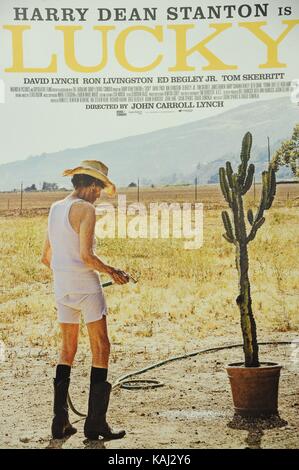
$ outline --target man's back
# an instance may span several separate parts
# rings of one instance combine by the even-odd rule
[[[80,256],[80,239],[79,234],[72,225],[69,218],[70,211],[73,205],[79,203],[83,205],[83,201],[78,198],[72,198],[68,197],[53,204],[50,210],[48,224],[48,235],[52,250],[51,269],[53,269],[55,290],[59,292],[59,298],[67,292],[85,293],[94,292],[99,289],[100,283],[98,275],[83,262]],[[77,220],[76,211],[73,211],[72,223]]]
[[[48,224],[48,230],[49,238],[52,250],[52,257],[51,268],[55,271],[85,272],[89,270],[80,258],[80,243],[79,236],[70,224],[69,213],[72,205],[80,201],[81,199],[67,198],[53,204],[50,210]]]

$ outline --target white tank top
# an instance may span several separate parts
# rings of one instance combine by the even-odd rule
[[[79,236],[72,227],[69,220],[69,215],[70,209],[73,203],[82,202],[82,199],[68,197],[60,201],[54,203],[51,207],[48,222],[48,234],[52,252],[51,263],[51,267],[54,277],[54,288],[56,299],[59,299],[66,295],[77,293],[85,294],[98,292],[102,288],[98,274],[83,263],[80,256],[80,243]]]

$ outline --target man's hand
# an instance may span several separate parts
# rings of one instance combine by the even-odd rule
[[[119,269],[117,269],[110,267],[108,273],[116,284],[125,284],[129,282],[130,276],[125,272]]]
[[[79,234],[80,240],[80,256],[83,262],[90,268],[99,272],[108,274],[116,284],[124,284],[129,282],[130,276],[122,270],[114,268],[102,262],[98,256],[93,252],[93,247],[96,219],[95,207],[89,203],[81,203],[80,207],[83,212],[80,224]]]

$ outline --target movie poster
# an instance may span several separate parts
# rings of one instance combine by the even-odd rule
[[[299,108],[299,6],[297,0],[252,1],[146,1],[2,0],[0,6],[0,192],[1,273],[0,290],[0,346],[1,408],[0,447],[14,449],[108,449],[107,464],[141,466],[178,464],[187,466],[196,460],[195,449],[298,448],[298,338]],[[244,391],[234,373],[261,371],[253,404],[242,403]],[[272,390],[280,375],[279,390]]]

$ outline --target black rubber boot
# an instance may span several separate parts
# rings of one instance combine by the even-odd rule
[[[72,426],[69,421],[67,399],[68,390],[70,381],[70,379],[65,379],[57,383],[56,379],[54,379],[54,417],[52,423],[52,437],[55,439],[62,439],[62,438],[76,433],[77,429]]]
[[[88,415],[85,422],[84,429],[85,437],[91,440],[97,440],[101,436],[106,439],[118,439],[124,437],[126,433],[124,430],[115,430],[111,429],[106,420],[106,413],[108,408],[111,389],[111,384],[107,382],[103,382],[96,384],[91,384],[90,387],[88,410]]]

